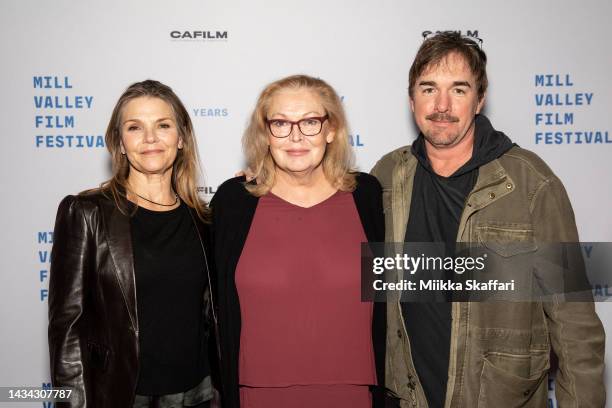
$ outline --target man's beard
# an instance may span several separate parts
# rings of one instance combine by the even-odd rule
[[[433,127],[426,132],[423,132],[425,139],[434,146],[447,146],[455,144],[462,135],[460,129],[457,133],[451,134],[445,134],[449,129],[441,129],[438,131],[435,127],[435,122],[444,122],[455,123],[459,122],[459,118],[446,113],[434,113],[426,116],[426,119],[432,121]]]

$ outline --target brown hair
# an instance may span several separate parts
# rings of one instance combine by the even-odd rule
[[[486,69],[487,57],[480,45],[473,40],[456,32],[441,32],[425,40],[420,47],[410,69],[409,76],[409,94],[412,99],[413,91],[417,78],[426,70],[431,67],[439,64],[452,53],[457,54],[463,57],[464,61],[470,68],[476,79],[476,83],[479,100],[482,99],[486,91],[488,84]]]
[[[353,152],[349,143],[348,132],[348,126],[341,100],[333,88],[323,80],[305,75],[294,75],[275,81],[264,88],[258,99],[242,141],[248,167],[253,172],[258,184],[247,184],[247,189],[255,196],[263,196],[273,187],[275,179],[275,165],[268,146],[269,130],[266,123],[268,110],[272,99],[277,92],[286,89],[306,89],[315,93],[318,97],[328,116],[328,122],[335,133],[333,141],[327,145],[322,165],[325,176],[335,187],[342,191],[353,191],[356,185],[356,179],[353,170]]]
[[[130,85],[120,97],[113,110],[105,135],[105,141],[107,148],[111,155],[112,167],[112,177],[100,185],[100,190],[104,193],[110,193],[118,209],[125,214],[129,214],[129,205],[126,194],[128,188],[127,183],[130,167],[126,156],[121,153],[121,125],[123,109],[128,102],[136,98],[143,97],[159,98],[170,105],[174,113],[178,131],[183,143],[182,149],[178,150],[172,169],[172,187],[185,203],[196,210],[199,217],[203,220],[209,220],[209,211],[205,203],[199,196],[197,190],[197,181],[199,173],[199,161],[197,147],[191,120],[187,111],[183,104],[171,88],[160,82],[152,80],[147,80]]]

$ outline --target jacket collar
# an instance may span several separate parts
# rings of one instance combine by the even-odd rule
[[[468,195],[465,207],[461,217],[457,239],[460,241],[468,219],[475,212],[487,206],[513,191],[515,187],[514,181],[508,175],[498,158],[480,166],[477,180],[473,189]],[[418,161],[408,146],[398,152],[400,161],[394,170],[393,179],[392,203],[393,209],[393,233],[386,237],[394,242],[403,242],[410,211],[414,177]]]
[[[486,206],[514,190],[514,183],[507,173],[506,169],[502,165],[499,159],[495,159],[479,168],[479,174],[475,186],[467,198],[466,205],[471,204],[471,208],[479,209]]]

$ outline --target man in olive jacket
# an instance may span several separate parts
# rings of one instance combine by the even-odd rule
[[[500,256],[510,262],[527,253],[538,253],[540,243],[579,242],[572,208],[562,183],[538,156],[513,144],[507,136],[495,130],[487,118],[479,114],[484,103],[487,84],[485,55],[476,42],[454,33],[442,33],[426,40],[419,50],[410,71],[409,88],[411,109],[421,133],[413,145],[400,148],[384,156],[371,171],[382,183],[387,242],[443,242],[452,247],[458,242],[484,242],[521,243],[500,249]],[[592,302],[566,302],[555,296],[549,301],[517,302],[455,302],[407,303],[394,299],[388,302],[386,385],[393,400],[402,407],[546,407],[551,350],[558,361],[556,396],[559,407],[604,407],[606,390],[603,383],[605,334]]]

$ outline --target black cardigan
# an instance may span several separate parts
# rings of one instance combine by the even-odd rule
[[[220,186],[211,203],[213,211],[213,229],[214,255],[216,267],[216,283],[221,360],[220,375],[222,398],[223,408],[240,408],[238,364],[241,324],[240,306],[235,281],[235,270],[250,228],[259,199],[251,194],[245,189],[245,177],[238,177],[226,181]],[[357,173],[357,186],[352,194],[367,238],[369,242],[384,242],[384,217],[382,203],[382,190],[380,184],[374,177],[364,173]],[[375,355],[377,379],[379,386],[373,388],[374,407],[384,407],[384,389],[386,329],[386,303],[375,303],[372,333]]]

